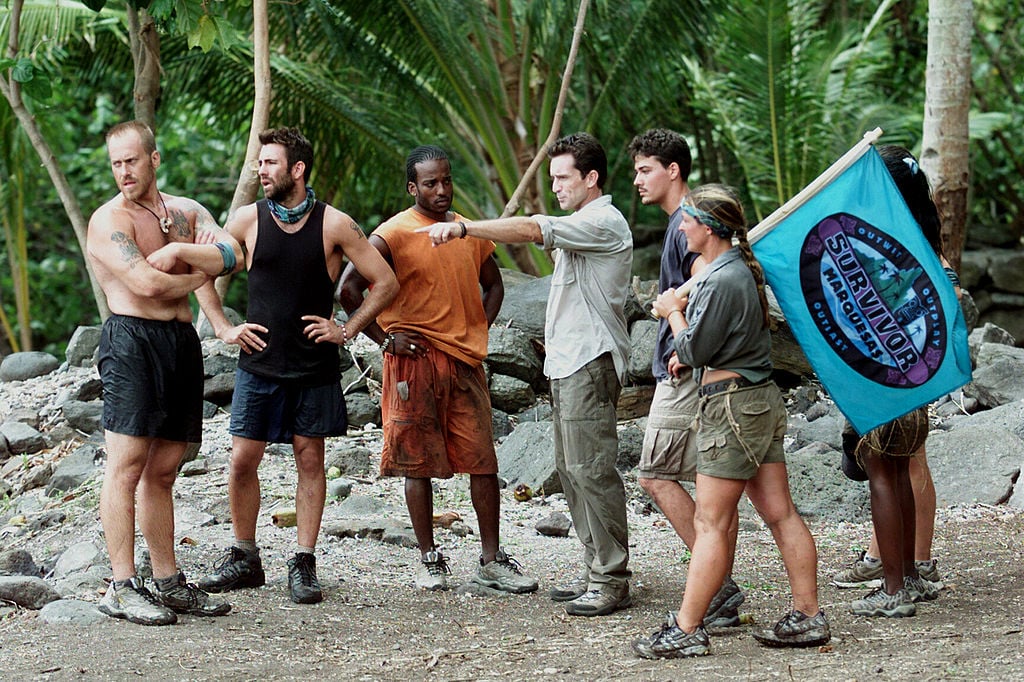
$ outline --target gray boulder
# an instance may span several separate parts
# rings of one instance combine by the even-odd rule
[[[233,371],[222,373],[204,380],[203,395],[203,399],[219,406],[229,405],[232,399],[235,382],[235,375]]]
[[[501,308],[494,324],[499,327],[510,327],[523,331],[528,338],[543,340],[546,315],[546,309],[550,288],[551,277],[547,276],[530,280],[526,282],[505,287],[505,294]]]
[[[94,433],[100,430],[103,408],[103,402],[95,400],[87,402],[77,400],[68,400],[61,407],[63,415],[70,426],[85,433]]]
[[[70,599],[60,599],[46,604],[40,611],[39,616],[43,623],[54,624],[86,626],[98,624],[109,618],[97,609],[94,604],[80,600]]]
[[[60,461],[48,483],[46,490],[47,496],[75,489],[101,471],[98,462],[100,455],[98,448],[93,445],[86,444],[78,448]]]
[[[619,425],[617,430],[618,440],[618,448],[616,462],[616,467],[621,471],[628,471],[634,468],[639,464],[645,432],[646,420],[642,420],[643,425],[637,422],[629,422]]]
[[[839,467],[841,454],[839,450],[823,442],[814,442],[786,455],[790,487],[793,500],[802,516],[821,516],[853,522],[868,520],[870,516],[870,502],[866,484],[851,481],[844,476]]]
[[[90,540],[76,543],[67,548],[60,556],[54,568],[54,577],[59,579],[75,573],[83,571],[103,560],[104,552]]]
[[[653,319],[642,319],[633,323],[630,332],[630,355],[628,365],[628,378],[630,382],[638,384],[650,384],[655,383],[651,365],[655,346],[658,336],[659,322]]]
[[[511,433],[513,429],[509,415],[503,411],[492,406],[491,414],[492,430],[492,435],[495,440],[505,437]]]
[[[992,254],[988,272],[996,288],[1002,291],[1019,294],[1024,293],[1024,279],[1021,275],[1024,270],[1024,253],[1016,250],[1002,250]]]
[[[530,384],[517,378],[500,374],[493,374],[490,380],[490,395],[492,405],[505,412],[515,412],[531,405],[536,401],[536,396]]]
[[[564,514],[560,512],[553,512],[546,517],[542,519],[535,524],[535,528],[539,534],[550,537],[568,537],[571,526],[571,520]]]
[[[101,334],[101,326],[78,326],[72,336],[65,351],[67,361],[70,366],[81,367],[95,366]]]
[[[964,389],[964,394],[977,399],[982,406],[990,408],[1009,403],[1024,398],[1024,351],[999,344],[983,344],[979,352],[979,360],[990,349],[998,349],[999,358],[981,365],[973,373],[972,380]],[[1022,354],[1019,358],[1012,353],[1020,350]]]
[[[40,569],[35,563],[30,553],[24,550],[9,550],[0,552],[0,575],[8,575],[39,576]]]
[[[21,607],[36,610],[40,609],[48,603],[60,599],[60,595],[41,578],[26,576],[0,576],[0,600],[11,601]]]
[[[492,373],[510,376],[534,386],[543,383],[542,362],[530,340],[524,332],[515,328],[507,328],[495,325],[490,327],[486,362]]]
[[[527,422],[519,425],[496,450],[499,468],[499,477],[505,480],[511,488],[522,483],[537,491],[543,488],[545,493],[549,494],[562,491],[561,482],[555,469],[553,453],[553,425],[549,422]]]
[[[237,368],[238,357],[236,356],[219,352],[212,352],[205,356],[203,361],[204,371],[204,376],[209,377],[213,377],[222,374],[234,374]]]
[[[349,426],[361,428],[369,424],[381,425],[381,409],[378,401],[365,392],[356,392],[345,395]]]
[[[994,505],[1006,502],[1010,497],[1024,461],[1024,441],[1012,432],[989,424],[969,424],[944,432],[931,432],[927,443],[929,464],[935,482],[938,505],[967,504],[979,502]]]
[[[364,476],[369,473],[372,454],[370,450],[345,439],[332,439],[327,442],[327,451],[325,455],[325,469],[337,467],[341,475],[354,476]]]
[[[59,360],[51,354],[37,351],[25,351],[13,353],[5,357],[0,364],[0,381],[21,381],[45,375],[57,369],[60,365]]]
[[[951,418],[946,422],[949,430],[970,426],[985,428],[1005,430],[1024,440],[1024,400],[1019,400],[971,415],[960,415]]]
[[[1016,341],[1010,333],[1003,329],[987,321],[983,326],[975,329],[969,334],[968,340],[970,357],[974,366],[978,365],[977,355],[982,345],[987,344],[1000,344],[1010,346],[1015,346]]]
[[[102,399],[103,391],[103,386],[102,381],[98,378],[91,378],[80,384],[73,394],[73,399],[80,401],[87,402]]]
[[[213,327],[204,314],[198,329],[198,335],[201,340],[216,339]],[[244,322],[244,318],[240,313],[233,309],[225,306],[224,311],[225,315],[232,326],[236,326]]]

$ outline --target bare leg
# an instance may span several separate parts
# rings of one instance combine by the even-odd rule
[[[228,487],[233,529],[236,540],[255,541],[257,519],[260,507],[260,485],[258,477],[258,467],[263,457],[266,445],[265,441],[259,441],[233,436]]]
[[[910,480],[913,487],[913,495],[915,507],[915,525],[914,558],[920,561],[927,561],[931,559],[936,506],[936,494],[934,484],[926,456],[926,448],[924,444],[910,460],[909,467]]]
[[[433,509],[431,479],[406,477],[405,482],[405,495],[410,517],[421,553],[429,552],[435,549],[432,523]]]
[[[679,627],[687,632],[692,632],[701,625],[709,604],[726,577],[730,548],[729,530],[734,516],[737,503],[747,482],[740,480],[721,479],[697,474],[697,496],[694,523],[696,534],[683,598],[676,620]]]
[[[129,436],[105,431],[107,459],[100,499],[100,516],[115,580],[125,580],[135,575],[134,556],[135,510],[135,495],[149,452],[152,439]]]
[[[470,475],[470,487],[471,497],[478,521],[482,547],[482,558],[484,565],[494,560],[499,544],[499,521],[500,499],[498,479],[496,474],[489,475]]]
[[[906,515],[902,512],[899,490],[900,460],[895,458],[870,455],[864,457],[864,464],[869,480],[872,519],[883,568],[885,592],[892,595],[902,587],[904,574],[904,541],[908,536],[905,526]],[[913,536],[912,531],[909,535],[911,541]],[[904,470],[907,462],[902,462]]]
[[[809,616],[815,616],[820,609],[817,594],[817,556],[814,541],[805,523],[798,513],[790,495],[786,466],[783,462],[761,464],[756,477],[748,482],[746,492],[759,514],[768,526],[779,549],[786,569],[791,589],[794,608]]]
[[[320,529],[326,497],[326,480],[324,466],[325,447],[323,438],[304,437],[296,435],[293,439],[293,449],[298,475],[296,496],[297,536],[298,544],[302,547],[315,547]]]
[[[138,486],[137,514],[140,529],[149,548],[154,578],[166,578],[177,574],[178,570],[174,554],[174,515],[172,490],[177,474],[177,469],[186,448],[186,443],[157,439],[151,443],[149,455]]]

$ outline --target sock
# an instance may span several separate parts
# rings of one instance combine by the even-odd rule
[[[872,565],[876,565],[880,563],[880,558],[873,557],[865,553],[863,557],[864,562]]]
[[[177,585],[179,581],[179,577],[180,573],[177,573],[170,576],[162,578],[154,578],[154,583],[157,589],[161,591],[165,591]]]
[[[256,540],[235,540],[235,546],[248,554],[252,554],[259,555],[259,548],[255,541]]]
[[[296,554],[303,553],[314,554],[316,548],[312,547],[307,547],[300,545],[296,545],[297,549],[296,550]]]

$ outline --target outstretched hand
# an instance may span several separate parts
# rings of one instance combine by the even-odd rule
[[[414,232],[421,233],[429,233],[430,238],[434,247],[448,242],[454,239],[462,238],[466,236],[464,222],[440,222],[427,227],[419,228]]]

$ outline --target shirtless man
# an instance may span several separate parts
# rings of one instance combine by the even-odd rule
[[[193,200],[162,193],[157,188],[155,173],[161,162],[152,131],[142,122],[130,121],[112,127],[106,138],[111,166],[119,193],[98,209],[89,220],[87,254],[113,314],[104,323],[100,345],[99,370],[104,386],[104,414],[107,463],[101,494],[100,513],[114,578],[98,609],[108,615],[144,625],[164,625],[176,622],[176,612],[215,617],[230,612],[230,604],[213,599],[186,581],[175,560],[172,487],[187,444],[201,439],[203,367],[199,339],[193,327],[188,294],[203,285],[212,291],[212,277],[235,270],[243,259],[238,243],[220,230],[207,209]],[[135,572],[134,541],[136,516],[150,552],[155,588],[151,593]],[[199,229],[215,234],[216,244],[194,244]]]

